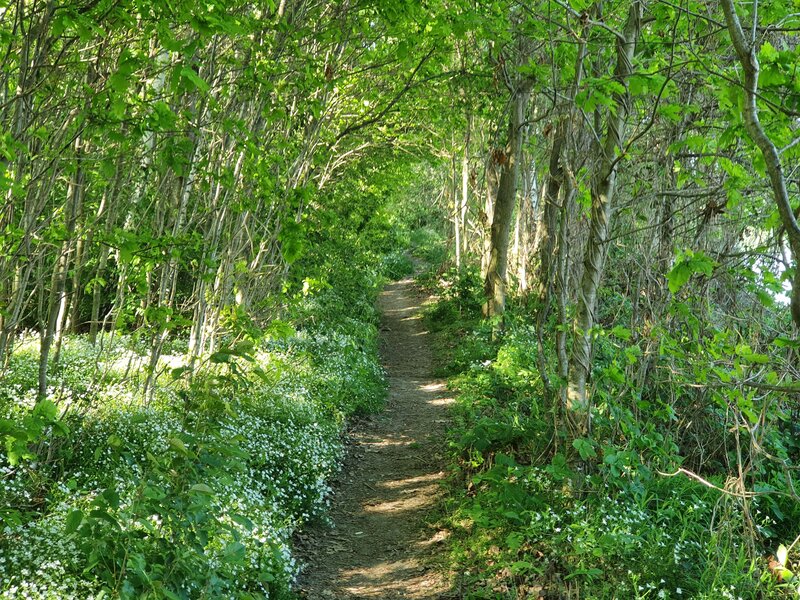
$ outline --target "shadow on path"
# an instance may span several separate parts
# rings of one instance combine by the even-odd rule
[[[381,357],[389,379],[389,395],[386,410],[362,423],[351,435],[351,447],[335,491],[331,512],[334,528],[315,531],[302,539],[308,564],[300,581],[300,594],[309,600],[350,600],[363,598],[432,600],[458,597],[452,593],[447,576],[430,566],[429,556],[444,548],[446,533],[426,526],[426,518],[441,499],[445,462],[444,447],[448,408],[452,401],[447,395],[444,381],[432,378],[430,341],[421,321],[421,300],[410,278],[390,285],[381,293],[379,304],[382,314],[381,337]]]

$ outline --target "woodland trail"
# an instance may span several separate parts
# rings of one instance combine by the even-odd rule
[[[381,314],[381,357],[389,379],[389,394],[386,409],[358,425],[350,434],[350,447],[343,471],[336,483],[331,513],[334,528],[319,529],[300,538],[307,564],[300,582],[301,595],[309,600],[399,599],[432,600],[458,597],[450,591],[449,579],[431,564],[431,556],[442,548],[446,533],[427,526],[426,521],[442,497],[441,482],[445,476],[444,444],[448,407],[453,401],[447,396],[444,381],[433,378],[431,371],[432,355],[429,336],[421,321],[421,299],[410,278],[388,285],[379,298]]]

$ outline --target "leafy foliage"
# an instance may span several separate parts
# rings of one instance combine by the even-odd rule
[[[632,410],[629,401],[632,384],[625,373],[642,358],[633,345],[632,333],[619,325],[598,340],[597,393],[592,436],[570,439],[552,425],[559,409],[548,404],[535,359],[537,348],[536,332],[526,324],[526,311],[512,307],[502,338],[492,340],[492,328],[475,322],[465,328],[458,312],[447,308],[451,302],[447,284],[427,318],[439,329],[452,389],[458,394],[450,443],[455,472],[446,518],[455,535],[451,555],[467,598],[513,598],[531,594],[578,593],[594,598],[657,598],[782,597],[782,587],[761,559],[748,558],[745,545],[746,524],[751,521],[765,541],[764,553],[791,535],[798,510],[796,503],[773,505],[777,497],[767,496],[748,506],[692,479],[662,476],[692,462],[686,450],[694,434],[675,416],[688,410],[680,401],[671,405],[657,401],[656,394],[643,395]],[[760,473],[761,489],[777,489],[776,474]],[[751,356],[752,349],[730,348],[732,354]],[[719,426],[704,435],[728,436]],[[710,479],[721,488],[725,479],[712,474]],[[714,416],[708,414],[703,426],[712,427]],[[697,364],[697,353],[685,359]],[[675,361],[675,350],[665,354]]]
[[[0,563],[5,565],[0,583],[3,597],[56,597],[253,598],[286,596],[299,569],[291,552],[291,534],[310,520],[324,518],[330,489],[327,483],[342,459],[341,430],[350,414],[378,408],[385,388],[377,359],[374,295],[380,279],[368,270],[350,270],[333,285],[300,296],[293,310],[297,331],[285,324],[272,326],[263,341],[235,343],[217,350],[201,368],[187,364],[167,370],[158,378],[154,400],[143,404],[137,374],[147,367],[146,357],[136,352],[137,337],[120,337],[104,353],[104,379],[87,391],[77,385],[97,358],[97,349],[80,337],[65,339],[57,389],[45,400],[30,404],[35,397],[36,355],[33,341],[20,343],[13,357],[15,379],[3,382],[2,411],[7,450],[2,461]],[[180,356],[168,356],[169,364],[181,364]]]

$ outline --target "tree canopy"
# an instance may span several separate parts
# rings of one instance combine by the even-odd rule
[[[371,294],[378,282],[363,273],[404,267],[403,244],[425,245],[425,232],[444,236],[444,253],[429,252],[460,311],[480,306],[490,329],[486,343],[496,351],[527,327],[524,349],[538,421],[549,423],[537,451],[549,467],[571,475],[611,472],[619,486],[626,475],[682,472],[702,481],[724,475],[728,483],[712,484],[748,501],[764,492],[775,515],[795,501],[797,360],[800,319],[800,36],[798,1],[518,0],[261,0],[253,2],[210,0],[6,0],[0,4],[0,362],[7,382],[25,370],[20,389],[3,392],[0,427],[7,479],[36,479],[35,463],[49,464],[52,486],[71,458],[59,454],[73,411],[77,422],[96,411],[121,339],[138,353],[137,366],[119,370],[137,407],[158,404],[172,376],[182,402],[202,397],[225,415],[231,398],[214,395],[217,383],[236,396],[265,370],[250,363],[260,343],[292,353],[287,337],[325,323],[347,322],[354,297]],[[102,563],[101,547],[84,550],[102,588],[131,597],[182,597],[163,574],[133,564],[147,553]],[[223,440],[176,423],[171,447],[181,465],[152,462],[159,477],[198,466]],[[96,509],[109,525],[121,502],[110,491],[105,504],[61,514],[69,534],[102,526],[84,516]],[[84,401],[68,400],[71,335],[92,358],[85,372]],[[20,528],[50,510],[10,494],[0,521]],[[790,545],[797,528],[759,530],[748,503],[741,514],[755,556],[758,537]],[[346,404],[317,407],[333,425],[357,409]],[[379,387],[375,373],[362,364],[364,399]],[[206,483],[182,481],[176,488],[204,498]],[[108,452],[124,454],[122,433],[107,433]],[[239,556],[238,538],[219,551]],[[352,318],[374,325],[370,308]],[[141,500],[155,484],[149,480],[135,491]],[[203,536],[182,542],[204,548]],[[376,361],[372,345],[360,359]]]

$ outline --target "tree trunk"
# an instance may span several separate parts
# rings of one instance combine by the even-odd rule
[[[492,222],[494,211],[495,199],[497,192],[497,168],[491,152],[490,151],[486,164],[486,172],[485,176],[486,188],[484,200],[484,206],[481,216],[482,236],[481,259],[481,274],[482,280],[486,278],[488,271],[489,263],[491,252],[491,234]]]
[[[462,247],[462,254],[466,253],[468,246],[466,234],[468,230],[466,226],[468,213],[469,191],[469,150],[471,131],[472,116],[468,114],[467,120],[464,149],[462,159],[461,188],[460,224],[461,226],[460,238]]]
[[[762,154],[782,224],[785,229],[795,264],[800,253],[800,228],[791,205],[780,156],[776,146],[766,133],[760,121],[757,103],[760,65],[758,59],[755,39],[748,41],[745,37],[733,0],[723,0],[722,4],[729,33],[743,70],[743,87],[745,98],[743,113],[745,129]],[[792,284],[791,309],[792,318],[796,326],[800,328],[800,268],[796,265]],[[757,25],[753,23],[753,34]]]
[[[78,160],[78,165],[68,187],[64,213],[65,225],[65,238],[59,254],[56,259],[51,282],[51,287],[47,309],[45,326],[40,333],[41,340],[39,361],[38,382],[38,399],[46,398],[48,366],[48,360],[53,342],[58,339],[61,321],[65,316],[66,308],[65,300],[66,284],[71,257],[74,251],[76,220],[82,203],[83,189],[83,171],[82,166]],[[79,136],[75,142],[75,157],[80,159],[82,142]]]
[[[452,181],[451,183],[453,222],[455,253],[456,267],[459,271],[461,267],[461,262],[462,242],[461,238],[462,228],[460,218],[461,212],[457,177],[458,176],[457,157],[454,150],[452,157]]]
[[[568,128],[568,120],[565,116],[556,125],[554,132],[547,179],[544,196],[544,206],[542,210],[542,217],[537,235],[538,272],[536,290],[542,303],[548,304],[552,285],[552,263],[556,232],[559,203],[558,199],[563,179],[562,156]]]
[[[516,201],[517,183],[523,136],[522,132],[528,100],[530,95],[530,86],[526,81],[514,92],[509,122],[508,141],[504,151],[497,150],[494,160],[500,166],[501,172],[497,195],[494,205],[490,234],[489,258],[485,280],[485,294],[486,298],[485,313],[488,317],[502,316],[505,310],[508,252],[511,224]]]
[[[589,403],[586,386],[591,366],[592,330],[596,322],[597,294],[604,268],[618,165],[618,155],[622,150],[625,123],[630,109],[627,91],[613,95],[617,110],[608,114],[606,136],[592,176],[591,193],[592,206],[589,234],[584,253],[584,268],[580,286],[577,312],[574,323],[574,340],[568,381],[567,407],[579,435],[588,430],[589,422]],[[642,2],[635,0],[631,5],[622,36],[617,41],[617,61],[615,71],[615,79],[624,86],[632,73],[632,64],[641,25]]]

